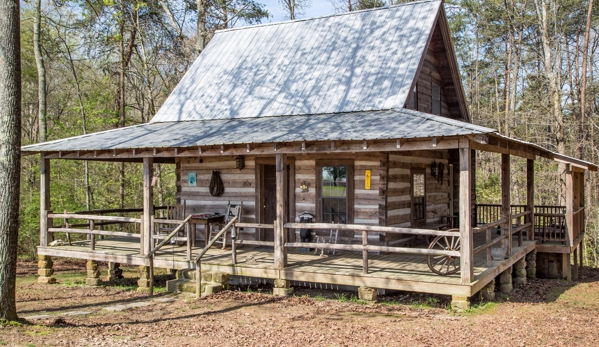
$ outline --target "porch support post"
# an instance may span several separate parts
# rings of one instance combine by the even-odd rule
[[[274,261],[275,269],[280,270],[284,268],[287,264],[287,252],[284,246],[286,239],[286,234],[284,228],[284,224],[286,220],[286,195],[287,167],[287,160],[286,155],[279,153],[276,156],[276,219],[274,225]]]
[[[154,214],[153,197],[153,188],[151,184],[153,175],[153,158],[149,157],[143,157],[143,207],[142,228],[140,238],[140,255],[147,255],[150,251],[150,247],[152,231],[152,218]]]
[[[571,165],[567,165],[566,168],[566,226],[566,246],[573,246],[574,236],[574,220],[573,216],[574,210],[575,189],[574,182],[574,173],[572,169]]]
[[[530,211],[530,214],[525,217],[525,223],[531,223],[531,225],[528,229],[527,238],[528,241],[534,241],[534,220],[535,222],[534,213],[534,159],[527,159],[527,192],[526,197],[527,211]]]
[[[501,154],[501,197],[502,205],[501,209],[502,213],[502,218],[504,218],[508,221],[502,226],[502,235],[507,235],[507,254],[509,257],[512,253],[512,246],[511,223],[512,225],[511,216],[511,207],[510,198],[511,192],[510,185],[511,175],[510,154]]]
[[[48,246],[49,239],[48,228],[48,224],[47,211],[51,209],[50,200],[50,159],[45,158],[43,153],[41,154],[40,175],[40,246]]]
[[[459,139],[460,171],[459,198],[460,241],[460,251],[461,255],[460,260],[461,284],[470,284],[473,280],[473,245],[472,222],[472,179],[471,170],[472,156],[468,139]]]

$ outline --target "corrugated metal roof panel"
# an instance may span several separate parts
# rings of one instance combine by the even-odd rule
[[[192,147],[197,146],[309,141],[402,139],[452,136],[493,133],[495,130],[412,110],[400,109],[393,110],[330,114],[248,118],[237,118],[175,122],[156,122],[38,144],[23,147],[23,152],[110,150],[116,149]]]
[[[309,114],[316,114],[378,110],[403,107],[428,39],[440,9],[441,1],[427,0],[389,7],[349,13],[340,15],[227,30],[218,32],[162,106],[152,122],[162,122]]]

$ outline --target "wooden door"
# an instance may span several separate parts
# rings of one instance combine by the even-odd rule
[[[267,164],[261,166],[261,175],[260,210],[260,223],[272,224],[276,218],[276,165],[265,165]],[[271,229],[266,229],[263,232],[264,237],[262,238],[266,241],[274,241],[274,231]]]

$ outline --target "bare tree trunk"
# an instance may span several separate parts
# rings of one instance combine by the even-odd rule
[[[82,123],[82,129],[83,135],[87,134],[86,129],[86,116],[85,109],[83,103],[83,98],[80,84],[73,60],[70,48],[65,40],[59,35],[60,38],[64,43],[67,54],[69,61],[69,65],[75,81],[76,88],[78,101],[80,110],[80,114]],[[84,178],[85,182],[86,202],[86,207],[87,211],[91,211],[91,189],[89,181],[89,163],[86,159],[84,162]]]
[[[198,54],[202,52],[205,47],[206,43],[206,34],[207,36],[206,27],[206,0],[196,0],[198,20],[197,18],[196,46],[195,47]]]
[[[19,221],[20,165],[21,125],[21,70],[20,47],[20,7],[18,0],[5,0],[0,2],[0,167],[0,319],[5,319],[11,321],[17,320],[16,304],[15,300],[16,292],[16,269]]]
[[[47,112],[46,89],[46,73],[40,41],[41,15],[41,0],[35,0],[34,9],[33,45],[38,77],[38,111],[39,133],[39,142],[46,142],[47,130],[47,123],[46,116]]]
[[[352,12],[353,11],[352,6],[351,0],[347,0],[348,12]]]
[[[552,58],[551,42],[549,36],[549,24],[550,20],[547,11],[547,0],[534,0],[541,37],[541,41],[543,54],[544,73],[549,83],[551,98],[553,120],[554,126],[555,142],[557,150],[560,154],[565,154],[565,142],[563,118],[561,103],[561,98],[559,76],[554,72],[554,66]],[[559,162],[559,170],[560,174],[565,173],[565,164]],[[556,46],[556,59],[559,59],[559,50]],[[560,189],[560,202],[562,199],[562,189]],[[560,64],[556,63],[555,68],[559,69]],[[555,44],[559,47],[559,41]]]
[[[581,122],[579,132],[580,136],[584,136],[585,121],[586,105],[586,82],[587,66],[589,42],[590,30],[590,26],[592,18],[593,0],[590,0],[589,3],[585,33],[585,37],[583,47],[582,67],[581,68],[582,72],[581,81],[580,91],[580,95],[581,103],[580,101]],[[584,146],[582,143],[580,147],[579,155],[582,160],[584,153]]]

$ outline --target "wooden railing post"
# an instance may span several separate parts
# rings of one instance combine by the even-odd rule
[[[275,244],[274,251],[274,261],[275,269],[280,270],[284,268],[287,264],[287,251],[285,246],[286,240],[286,234],[284,226],[286,219],[286,210],[285,206],[286,194],[287,169],[286,156],[279,152],[276,156],[276,219],[274,223],[274,240]]]
[[[363,272],[364,274],[368,274],[368,252],[367,250],[363,250],[362,252],[363,260]],[[367,246],[368,244],[368,232],[364,230],[363,232],[362,230],[362,244],[363,246]]]
[[[472,220],[471,216],[472,212],[472,177],[471,173],[472,167],[472,155],[468,139],[459,139],[460,171],[459,199],[460,227],[460,261],[461,283],[466,284],[472,283],[474,279],[473,272],[473,243]]]
[[[90,244],[91,250],[95,250],[95,236],[94,234],[90,234]],[[93,232],[95,227],[95,224],[93,220],[89,220],[89,226],[90,232]]]
[[[567,165],[566,174],[566,232],[566,246],[573,246],[574,236],[574,187],[574,179],[573,175],[574,173],[571,165]]]
[[[511,217],[511,205],[510,201],[511,191],[510,186],[511,174],[510,155],[501,153],[501,217],[506,219],[506,224],[502,226],[502,234],[508,236],[507,245],[507,254],[511,256],[512,250],[512,245],[511,238],[512,240],[511,229],[512,222]]]
[[[143,229],[140,235],[140,249],[141,255],[149,254],[152,240],[152,230],[153,226],[152,219],[154,214],[153,207],[153,189],[152,185],[153,169],[153,158],[149,157],[143,157],[143,215],[142,220],[144,221],[143,225]]]
[[[41,157],[40,172],[40,246],[48,246],[49,235],[48,232],[48,211],[50,208],[50,159],[46,159],[42,153]]]
[[[531,223],[531,225],[528,229],[527,236],[527,240],[530,241],[534,240],[535,224],[534,211],[534,159],[527,159],[527,169],[526,174],[527,182],[526,205],[527,205],[526,209],[530,212],[525,218],[525,223]]]

